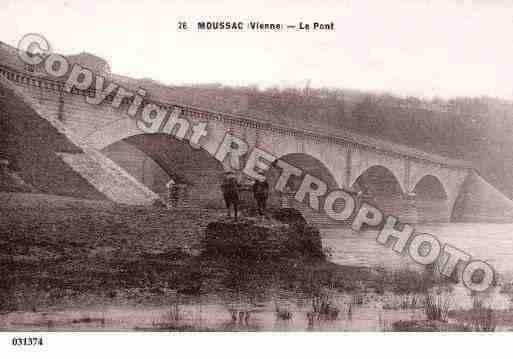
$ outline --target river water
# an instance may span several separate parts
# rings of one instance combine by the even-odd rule
[[[513,272],[513,224],[467,223],[435,223],[429,224],[414,225],[416,233],[428,233],[437,237],[442,244],[447,243],[465,252],[474,258],[486,261],[494,268],[499,275],[511,276]],[[420,267],[407,256],[400,256],[389,247],[385,247],[376,241],[377,231],[369,231],[355,232],[348,228],[328,228],[320,230],[325,244],[332,249],[332,261],[341,264],[371,266],[382,266],[386,268],[407,268],[414,269]]]

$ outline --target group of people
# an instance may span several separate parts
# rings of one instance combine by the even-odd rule
[[[235,173],[230,171],[226,173],[222,183],[221,188],[228,212],[228,216],[231,217],[231,209],[233,206],[234,218],[238,219],[238,210],[240,202],[240,185],[235,175]],[[253,197],[257,205],[258,213],[261,215],[265,215],[267,202],[269,194],[269,185],[266,179],[262,181],[256,180],[255,181],[252,187],[253,193]]]
[[[221,189],[228,212],[228,216],[231,217],[231,208],[233,208],[234,218],[237,219],[238,215],[239,205],[241,200],[240,196],[241,186],[236,177],[234,172],[230,171],[225,174],[221,185]],[[258,212],[261,215],[265,215],[266,211],[266,206],[269,195],[269,185],[266,179],[262,181],[256,180],[255,181],[252,187],[253,193],[253,197],[256,203]],[[168,207],[177,207],[179,196],[179,184],[175,183],[175,181],[171,179],[166,185],[168,196]]]
[[[224,174],[221,186],[221,189],[228,212],[228,217],[231,217],[231,210],[233,207],[234,219],[238,218],[239,205],[241,201],[241,187],[234,172],[233,171],[229,171]],[[253,198],[256,203],[257,210],[260,215],[265,215],[266,211],[267,201],[269,196],[270,188],[269,184],[265,178],[263,181],[255,180],[252,186]],[[168,207],[176,207],[179,199],[179,191],[184,187],[171,179],[166,185],[168,196]],[[358,191],[351,192],[355,195],[356,204],[360,205],[367,193],[368,198],[368,191],[363,191],[359,187]]]

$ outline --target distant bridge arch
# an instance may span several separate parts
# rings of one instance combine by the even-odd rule
[[[439,177],[435,174],[426,174],[415,183],[413,187],[413,192],[417,198],[428,199],[430,198],[435,199],[448,199],[448,193]]]
[[[363,174],[370,169],[377,167],[385,168],[393,175],[401,189],[402,192],[408,192],[404,182],[406,175],[405,163],[403,158],[390,156],[383,153],[368,151],[369,150],[360,151],[362,150],[357,150],[351,153],[351,167],[349,179],[349,187],[353,187],[357,180]]]
[[[404,192],[400,180],[390,168],[380,165],[372,165],[359,175],[352,186],[366,193],[383,197],[384,196],[403,196]]]
[[[306,174],[316,177],[326,183],[328,190],[332,190],[340,188],[332,172],[329,168],[328,165],[318,158],[309,153],[295,152],[297,153],[287,153],[277,158],[269,172],[269,177],[274,184],[281,172],[277,164],[278,161],[282,161],[299,169],[303,172],[300,177],[292,176],[289,180],[291,189],[297,190],[299,187]]]

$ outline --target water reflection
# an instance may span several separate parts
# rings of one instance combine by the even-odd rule
[[[277,317],[275,305],[271,302],[260,303],[258,307],[252,308],[248,320],[234,319],[225,305],[214,304],[195,304],[181,305],[182,314],[180,318],[170,318],[169,313],[169,307],[139,308],[128,307],[97,310],[69,311],[35,313],[29,312],[15,312],[3,315],[0,321],[0,327],[4,330],[101,330],[164,330],[168,331],[181,330],[248,331],[378,331],[391,330],[391,323],[398,320],[422,319],[422,311],[418,309],[404,310],[384,310],[375,303],[367,303],[357,306],[348,304],[348,297],[341,296],[337,301],[341,307],[341,312],[336,319],[316,318],[310,322],[308,315],[310,308],[297,303],[290,303],[289,309],[293,315],[291,319],[285,320]]]
[[[487,261],[500,274],[509,277],[513,274],[513,224],[471,223],[435,223],[415,225],[416,231],[420,233],[429,233],[434,235],[443,243],[448,243],[470,254],[472,257]],[[402,257],[389,248],[375,242],[377,231],[365,231],[358,233],[348,228],[329,228],[320,230],[325,244],[333,250],[333,261],[340,264],[370,266],[382,266],[386,268],[422,268],[407,257]]]

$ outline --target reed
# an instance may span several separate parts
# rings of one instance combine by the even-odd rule
[[[448,296],[444,296],[440,294],[427,294],[425,300],[424,307],[424,311],[426,315],[428,320],[447,322],[448,314],[450,307],[450,299]]]
[[[486,307],[481,299],[474,295],[473,300],[473,305],[471,322],[470,324],[473,331],[480,332],[491,332],[495,331],[496,327],[496,320],[494,319],[493,310],[491,307]]]
[[[280,307],[276,306],[275,310],[276,318],[280,320],[287,321],[288,321],[292,320],[293,316],[293,314],[288,308]]]
[[[475,310],[474,317],[471,323],[472,330],[478,332],[494,332],[496,328],[496,321],[495,321],[492,308],[486,308],[482,307]]]
[[[325,296],[321,296],[312,298],[312,311],[307,316],[310,322],[310,319],[325,320],[336,320],[340,312],[339,308],[335,306],[328,296],[324,295]]]

